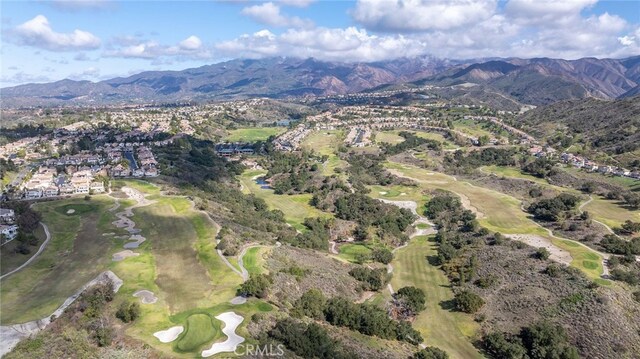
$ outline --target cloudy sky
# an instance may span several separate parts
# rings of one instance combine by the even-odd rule
[[[373,61],[422,55],[461,59],[488,57],[549,57],[571,59],[592,56],[618,58],[640,54],[640,3],[636,0],[601,1],[595,0],[359,0],[355,1],[283,0],[266,2],[236,0],[162,1],[65,0],[18,1],[2,0],[1,5],[0,87],[12,86],[25,83],[54,81],[66,78],[97,81],[118,76],[126,76],[145,70],[176,70],[218,62],[234,58],[255,58],[277,56],[313,57],[325,60],[348,61]]]

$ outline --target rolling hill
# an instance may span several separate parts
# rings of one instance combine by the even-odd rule
[[[558,101],[591,97],[609,99],[633,95],[639,91],[640,79],[640,56],[620,60],[587,58],[572,61],[546,58],[530,59],[493,59],[489,61],[458,61],[425,56],[372,63],[344,63],[279,57],[256,60],[235,60],[179,71],[148,71],[124,78],[116,78],[98,82],[65,80],[42,84],[28,84],[1,89],[3,107],[63,105],[99,105],[121,103],[138,103],[221,100],[254,97],[282,98],[312,95],[332,95],[358,92],[375,88],[382,89],[398,86],[409,87],[428,85],[447,87],[458,85],[476,85],[475,92],[505,96],[518,103],[542,105]]]

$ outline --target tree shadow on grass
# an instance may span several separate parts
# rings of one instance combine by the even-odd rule
[[[438,267],[441,265],[440,261],[437,255],[429,255],[425,257],[427,261],[431,266]]]
[[[457,312],[456,303],[455,299],[452,299],[448,300],[442,301],[438,304],[441,308],[441,309],[453,312]]]

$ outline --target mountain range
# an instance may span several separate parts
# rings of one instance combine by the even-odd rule
[[[344,63],[280,57],[255,60],[240,59],[179,71],[149,71],[126,77],[121,77],[98,82],[66,80],[41,84],[28,84],[0,89],[3,107],[82,105],[105,105],[109,104],[225,100],[260,96],[278,98],[312,95],[332,95],[358,92],[366,90],[430,85],[446,87],[461,85],[475,87],[474,91],[496,93],[523,104],[543,105],[558,101],[593,97],[607,99],[627,97],[640,93],[640,56],[623,59],[605,59],[587,58],[572,60],[541,58],[530,59],[452,60],[424,56],[369,63]]]

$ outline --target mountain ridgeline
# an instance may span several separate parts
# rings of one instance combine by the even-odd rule
[[[587,58],[577,60],[537,59],[503,59],[487,61],[458,61],[425,56],[370,63],[346,63],[319,61],[315,59],[271,58],[256,60],[235,60],[179,71],[148,71],[124,78],[116,78],[98,82],[66,80],[42,84],[29,84],[1,89],[3,107],[99,105],[137,103],[226,100],[256,97],[286,98],[290,97],[347,94],[373,89],[395,88],[401,84],[403,88],[430,85],[448,87],[462,86],[470,91],[503,96],[522,104],[544,105],[558,101],[593,97],[609,99],[631,96],[640,93],[640,56],[620,60]]]

